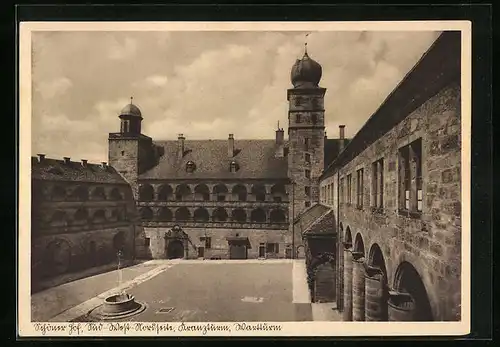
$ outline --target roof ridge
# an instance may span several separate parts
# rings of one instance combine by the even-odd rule
[[[328,210],[318,218],[307,228],[302,232],[304,234],[310,230],[313,227],[322,221],[329,213],[333,212],[334,211],[330,208],[328,208]],[[323,206],[327,207],[326,206],[322,204],[318,204]]]

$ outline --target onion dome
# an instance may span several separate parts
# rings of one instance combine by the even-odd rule
[[[132,97],[131,100],[130,104],[126,105],[120,112],[120,116],[130,116],[141,117],[142,119],[142,115],[140,110],[137,106],[132,103]]]
[[[310,58],[306,50],[301,60],[297,59],[291,70],[291,82],[295,88],[305,88],[318,87],[319,82],[322,76],[322,68],[320,64]]]

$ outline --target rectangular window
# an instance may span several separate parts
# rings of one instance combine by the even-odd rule
[[[351,204],[352,202],[352,176],[350,173],[347,177],[347,204]]]
[[[145,238],[144,241],[144,245],[145,247],[149,247],[150,245],[150,238]]]
[[[307,151],[309,150],[310,140],[309,138],[304,138],[304,150]]]
[[[356,206],[357,204],[357,208],[362,209],[363,207],[363,200],[364,184],[363,169],[359,169],[358,171],[357,169],[357,187],[356,192],[357,190],[357,201]]]
[[[422,212],[422,169],[421,164],[422,160],[421,156],[422,150],[421,138],[405,146],[400,148],[398,161],[399,163],[399,171],[398,175],[399,181],[399,208],[403,213],[412,212]]]
[[[311,163],[311,155],[309,153],[305,153],[305,162],[309,164]]]
[[[309,179],[310,179],[311,175],[311,174],[310,170],[305,170],[305,177]]]
[[[383,209],[384,180],[384,160],[380,159],[372,164],[372,207],[375,209]]]
[[[267,243],[266,246],[266,253],[279,253],[279,244],[277,243]]]
[[[308,195],[308,198],[311,194],[311,188],[308,186],[305,187],[305,193],[307,197]]]
[[[305,207],[310,207],[311,206],[311,202],[309,201],[305,201]]]
[[[340,181],[340,202],[342,205],[345,201],[345,190],[344,186],[345,182],[345,178],[341,178]]]
[[[205,237],[205,248],[207,249],[211,249],[211,237]]]

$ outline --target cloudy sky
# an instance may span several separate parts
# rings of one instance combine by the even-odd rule
[[[83,158],[93,162],[107,161],[107,133],[119,131],[119,112],[133,96],[143,115],[143,133],[157,140],[174,139],[181,132],[189,139],[227,138],[228,133],[234,133],[236,139],[273,138],[277,122],[286,129],[287,111],[286,90],[291,87],[290,70],[295,60],[303,55],[305,33],[300,32],[32,32],[32,71],[33,93],[32,154],[45,153],[48,157],[57,158],[68,156],[75,160]],[[352,137],[438,36],[439,32],[312,32],[308,38],[308,54],[323,66],[321,86],[327,88],[325,100],[327,134],[332,138],[338,136],[338,124],[346,124],[346,136]]]

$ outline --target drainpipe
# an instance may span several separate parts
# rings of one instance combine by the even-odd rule
[[[296,182],[292,181],[292,259],[296,259],[295,239],[295,226],[294,228],[295,223],[294,206],[295,202],[294,199],[295,183]]]

